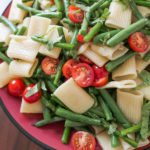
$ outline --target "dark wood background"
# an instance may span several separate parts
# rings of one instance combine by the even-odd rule
[[[1,107],[0,108],[0,150],[44,150],[44,149],[40,147],[31,141],[20,132],[11,122],[7,117],[5,113],[3,111]]]

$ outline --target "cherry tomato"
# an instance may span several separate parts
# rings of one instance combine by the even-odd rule
[[[71,59],[67,61],[63,66],[62,70],[63,74],[66,78],[67,79],[69,79],[72,75],[72,68],[78,64],[79,62],[78,61],[74,59]]]
[[[89,59],[83,55],[80,55],[79,58],[80,61],[84,63],[91,64],[93,64],[93,62]]]
[[[96,141],[93,135],[83,131],[79,131],[75,133],[74,133],[72,137],[71,141],[73,148],[73,150],[95,150],[96,142]]]
[[[94,79],[94,72],[91,66],[85,63],[80,63],[74,67],[72,71],[72,77],[80,87],[87,87],[91,85],[93,83]]]
[[[72,5],[70,5],[68,9],[68,15],[71,21],[75,23],[82,23],[83,21],[84,15],[84,11],[79,8]]]
[[[21,96],[25,88],[25,86],[24,82],[20,79],[14,79],[10,81],[8,85],[8,89],[9,93],[13,96],[17,96],[17,97]]]
[[[108,78],[109,74],[107,70],[106,71],[105,66],[101,67],[96,66],[98,65],[94,65],[92,66],[94,73],[94,77],[95,75],[94,81],[92,85],[97,87],[105,85],[108,81]]]
[[[84,41],[84,37],[86,37],[80,34],[78,34],[77,39],[79,42],[84,43],[85,43]],[[91,27],[88,27],[87,32],[88,33],[90,31]],[[92,40],[91,39],[91,41],[92,41]]]
[[[39,100],[41,96],[42,93],[41,90],[27,98],[25,95],[27,94],[27,92],[31,90],[35,85],[36,84],[33,84],[25,88],[24,92],[23,93],[23,98],[26,102],[31,103],[33,103]]]
[[[145,34],[144,36],[144,34],[140,32],[137,32],[133,34],[128,38],[128,42],[130,46],[134,51],[139,52],[144,52],[148,50],[149,44],[148,40],[146,36]]]
[[[41,66],[42,64],[42,68],[45,73],[45,74],[50,75],[56,74],[57,73],[57,69],[59,62],[59,61],[60,60],[49,57],[45,57],[42,61]]]
[[[0,58],[0,64],[3,62],[2,58],[1,60]]]

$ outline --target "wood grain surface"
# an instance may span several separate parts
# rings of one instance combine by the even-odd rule
[[[43,149],[31,141],[26,137],[12,124],[3,111],[1,107],[0,108],[0,150],[45,150]]]

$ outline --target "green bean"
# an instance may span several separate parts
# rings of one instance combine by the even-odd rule
[[[39,0],[34,0],[33,6],[32,7],[38,10],[40,9],[40,5]]]
[[[26,33],[27,27],[26,26],[22,26],[18,31],[16,34],[17,35],[24,35],[25,31]]]
[[[1,52],[0,53],[0,59],[2,59],[2,60],[7,62],[9,64],[12,60]]]
[[[54,85],[58,85],[60,79],[62,75],[62,68],[64,64],[64,59],[62,59],[59,64],[58,69],[57,67],[57,71],[54,81]]]
[[[36,14],[42,13],[43,12],[34,8],[29,7],[25,5],[19,4],[17,4],[17,7],[25,11],[26,11],[35,15]]]
[[[53,93],[57,88],[49,79],[47,82],[48,86]]]
[[[80,27],[80,25],[72,22],[70,19],[66,18],[65,17],[62,21],[62,22],[74,27],[76,27],[74,26]]]
[[[114,134],[112,134],[111,137],[111,146],[114,147],[118,147],[120,145],[118,136]]]
[[[35,74],[41,74],[43,70],[41,64],[37,69]]]
[[[140,134],[141,133],[137,132],[135,134],[135,140],[138,144],[141,138]]]
[[[87,42],[89,42],[91,39],[92,41],[92,39],[96,33],[97,34],[100,30],[100,28],[101,28],[109,13],[109,12],[108,8],[105,8],[105,9],[101,17],[100,16],[100,21],[95,25],[91,28],[87,35],[84,37],[84,41]]]
[[[43,106],[43,116],[44,120],[50,120],[52,118],[50,110],[44,105]]]
[[[134,132],[140,131],[142,124],[140,123],[138,124],[137,124],[131,127],[121,131],[121,135],[124,136],[125,136],[130,133],[136,133]]]
[[[75,46],[72,44],[66,43],[56,42],[58,43],[54,43],[54,46],[62,48],[69,50],[73,48]],[[49,40],[39,37],[35,35],[34,35],[30,38],[33,40],[44,44],[48,44]]]
[[[61,140],[62,143],[64,144],[68,144],[71,131],[71,128],[69,127],[65,127],[64,130]]]
[[[53,94],[51,94],[51,100],[55,102],[61,106],[62,107],[67,107]]]
[[[143,29],[139,31],[146,35],[150,35],[150,30],[146,30]]]
[[[64,3],[65,14],[68,19],[69,18],[68,15],[68,8],[70,5],[70,0],[65,0],[63,1]]]
[[[32,84],[29,80],[30,79],[24,78],[22,78],[22,79],[26,86],[28,86]]]
[[[100,94],[101,94],[104,100],[107,104],[113,113],[113,114],[116,118],[119,123],[125,128],[127,128],[131,127],[131,124],[130,123],[123,114],[115,102],[111,96],[107,91],[108,90],[103,89],[101,91],[100,89]]]
[[[0,47],[0,52],[6,52],[8,48],[8,46],[4,46],[6,47]]]
[[[135,2],[137,3],[136,4],[140,6],[150,7],[150,2],[149,1],[139,0]]]
[[[33,0],[22,0],[23,3],[25,3]]]
[[[149,122],[150,118],[149,120],[150,114],[150,102],[148,103],[144,105],[143,104],[142,111],[142,123],[140,133],[141,137],[144,141],[148,138],[148,134]]]
[[[82,35],[86,35],[89,22],[91,15],[92,11],[93,12],[105,2],[107,0],[100,0],[96,2],[89,8],[89,10],[86,14],[83,20],[83,22],[81,26],[80,33]]]
[[[61,1],[62,0],[54,0],[55,4],[57,8],[58,13],[59,12],[62,12],[62,14],[64,10],[63,5]]]
[[[112,1],[113,0],[108,0],[104,2],[100,7],[101,9],[108,8],[110,4]]]
[[[57,29],[59,36],[62,36],[61,42],[65,43],[66,42],[65,35],[63,29],[64,28],[60,26],[60,27],[57,28]]]
[[[132,10],[136,18],[141,19],[143,18],[142,14],[140,13],[136,6],[136,2],[135,4],[134,0],[129,0],[129,3]]]
[[[80,0],[82,1],[88,4],[89,4],[89,0]]]
[[[75,130],[80,131],[84,131],[90,133],[92,132],[90,131],[85,127],[74,127]]]
[[[99,125],[97,126],[101,125],[101,120],[99,119],[94,119],[83,115],[72,112],[59,107],[59,108],[56,109],[56,115],[60,116],[73,121],[77,121],[91,125]]]
[[[103,42],[105,39],[105,38],[109,39],[121,31],[122,30],[113,30],[108,32],[102,33],[101,33],[98,35],[94,37],[93,42],[94,44],[103,43]]]
[[[148,62],[150,58],[150,49],[145,55],[143,59],[143,61]]]
[[[53,123],[61,121],[65,120],[64,119],[60,117],[53,117],[55,118],[51,118],[50,120],[42,120],[34,124],[33,125],[33,126],[40,127]]]
[[[75,46],[70,50],[70,54],[73,58],[77,58],[78,54],[77,56],[77,50],[76,49],[78,42],[77,38],[79,31],[80,30],[76,27],[72,38],[70,44],[73,44]]]
[[[134,23],[128,27],[122,30],[110,39],[107,41],[107,45],[112,47],[116,45],[121,42],[127,38],[133,33],[140,30],[141,29],[148,23],[148,20],[146,18],[142,18],[144,19],[141,19],[135,23]]]
[[[54,112],[55,110],[55,106],[49,101],[51,100],[47,100],[44,96],[41,96],[41,100],[44,105],[48,108]]]
[[[105,118],[105,117],[104,113],[97,109],[93,108],[89,109],[88,111],[93,113],[100,117]]]
[[[68,120],[66,120],[65,123],[65,127],[77,127],[86,126],[87,124],[79,122]]]
[[[130,51],[126,53],[126,54],[119,58],[115,60],[111,61],[106,64],[106,68],[108,72],[112,72],[114,70],[118,68],[116,67],[118,67],[127,60],[136,54],[138,53],[134,52],[133,53],[130,49]]]
[[[126,136],[122,136],[120,132],[121,131],[116,130],[114,133],[124,140],[124,141],[128,143],[132,146],[136,148],[138,147],[138,143],[134,140],[131,139]]]
[[[98,98],[104,113],[107,121],[113,120],[113,117],[111,112],[106,104],[100,96],[98,97],[100,98]]]
[[[11,31],[15,34],[16,34],[18,30],[15,24],[14,24],[5,17],[4,16],[0,16],[0,22],[1,22],[6,25],[6,26],[10,28]]]
[[[36,16],[48,18],[62,18],[62,13],[60,12],[44,12],[36,14]]]

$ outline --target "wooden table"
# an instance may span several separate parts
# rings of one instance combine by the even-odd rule
[[[31,141],[21,133],[19,131],[10,121],[7,117],[3,111],[1,107],[0,108],[0,150],[42,150],[44,149],[40,147]]]

